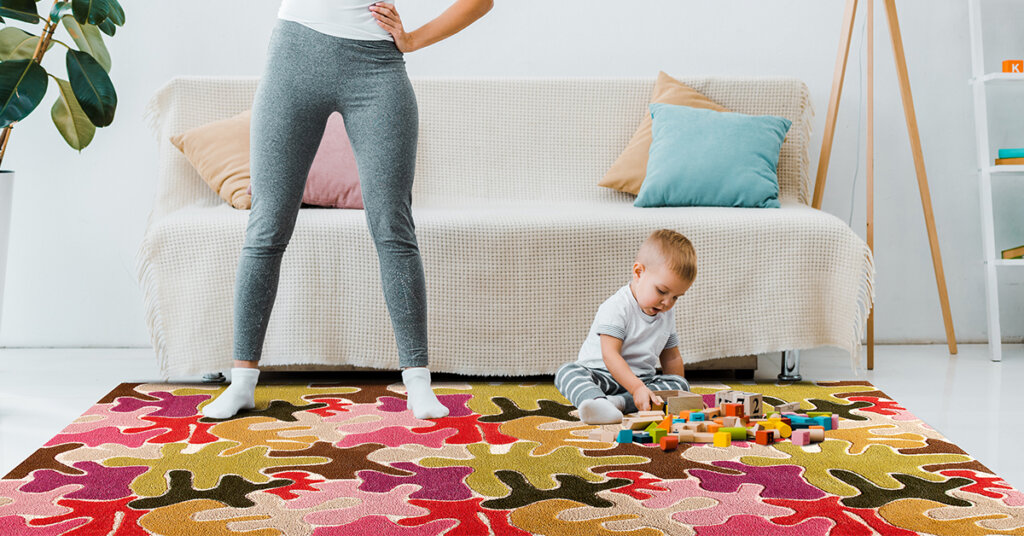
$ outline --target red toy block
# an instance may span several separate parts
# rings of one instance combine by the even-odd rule
[[[741,417],[743,416],[743,404],[733,403],[726,403],[722,405],[726,416]]]
[[[771,431],[765,430],[759,430],[756,433],[755,443],[759,445],[764,445],[766,446],[772,444],[774,436]]]
[[[678,445],[678,436],[674,435],[666,435],[660,439],[659,444],[660,448],[664,451],[674,450]]]

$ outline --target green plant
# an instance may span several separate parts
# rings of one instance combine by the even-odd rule
[[[51,110],[51,117],[60,134],[72,148],[80,151],[92,141],[96,128],[112,124],[118,98],[108,74],[111,67],[110,57],[100,32],[113,37],[118,26],[124,26],[125,13],[117,0],[55,0],[47,18],[42,18],[37,9],[38,0],[0,0],[0,21],[4,23],[0,33],[0,129],[0,163],[3,158],[13,125],[31,114],[44,98],[50,76],[58,83],[59,95]],[[65,59],[67,80],[55,77],[41,66],[42,58],[55,42],[67,48]],[[7,24],[4,18],[44,25],[39,36]],[[63,25],[76,44],[78,50],[52,37],[58,25]]]

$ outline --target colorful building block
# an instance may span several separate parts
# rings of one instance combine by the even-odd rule
[[[617,443],[633,443],[633,431],[628,429],[624,429],[619,431],[617,437]]]
[[[761,416],[764,412],[764,408],[763,395],[759,393],[743,393],[743,394],[734,398],[734,402],[742,404],[744,414],[748,416]]]
[[[717,433],[725,432],[730,433],[732,439],[741,441],[746,440],[746,427],[723,427],[718,429]]]
[[[673,420],[671,416],[670,416],[662,420],[658,427],[667,431],[671,429],[671,425]]]
[[[657,428],[652,432],[650,434],[653,443],[659,443],[661,438],[666,436],[668,434],[667,430],[661,428]]]
[[[1017,73],[1019,74],[1024,73],[1024,60],[1004,60],[1002,63],[1002,71],[1005,73]]]
[[[760,430],[756,432],[755,440],[756,444],[761,445],[769,445],[773,443],[773,434],[768,430]]]
[[[792,433],[792,438],[791,440],[794,445],[804,446],[809,444],[810,440],[810,431],[806,429],[801,429],[799,430],[794,430]]]
[[[703,397],[701,395],[684,391],[679,391],[677,395],[666,398],[666,412],[670,414],[677,414],[682,411],[701,410],[704,408]]]
[[[820,426],[812,426],[807,429],[809,433],[810,441],[813,442],[821,442],[825,440],[825,431],[824,427]]]
[[[793,430],[790,426],[783,422],[780,422],[776,428],[782,438],[789,438],[793,432]]]
[[[694,442],[705,443],[713,443],[715,434],[705,432],[694,432]]]
[[[832,430],[836,430],[839,429],[839,416],[837,415],[833,415],[831,416],[832,422]]]
[[[831,416],[825,417],[826,416],[813,417],[814,423],[811,425],[815,425],[822,426],[826,430],[831,430],[832,426],[832,421]]]
[[[714,446],[719,447],[728,447],[731,445],[732,435],[727,432],[721,431],[713,434],[713,442]]]
[[[690,421],[695,422],[704,421],[705,419],[705,414],[702,412],[691,412],[689,419]]]
[[[730,390],[721,390],[715,393],[715,406],[721,407],[720,406],[725,403],[733,403],[732,395],[736,391]]]
[[[800,407],[800,402],[790,402],[774,406],[774,410],[779,413],[792,412],[797,412]]]
[[[659,427],[659,423],[655,421],[653,421],[648,424],[648,426],[643,430],[649,434],[653,434],[655,430],[660,429]]]
[[[650,434],[644,431],[633,431],[633,442],[637,443],[646,444],[652,443],[652,438]]]
[[[686,430],[684,429],[676,434],[679,442],[694,442],[694,432],[690,430]]]
[[[726,416],[738,417],[743,415],[743,404],[735,403],[726,403],[721,406]]]
[[[672,435],[667,435],[664,437],[660,438],[659,443],[660,448],[664,451],[672,450],[676,448],[679,440],[678,436]]]

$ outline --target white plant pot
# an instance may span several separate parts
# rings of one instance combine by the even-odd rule
[[[9,239],[10,233],[12,205],[13,191],[14,171],[8,170],[0,170],[0,321],[2,321],[3,303]]]

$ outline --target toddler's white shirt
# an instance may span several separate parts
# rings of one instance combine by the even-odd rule
[[[325,34],[340,37],[359,40],[386,40],[393,41],[392,35],[379,26],[368,8],[376,0],[283,0],[278,13],[278,18],[293,21]]]
[[[638,376],[655,374],[660,362],[660,354],[665,349],[678,346],[678,336],[675,325],[674,308],[649,316],[641,309],[627,283],[600,305],[588,334],[579,352],[577,363],[586,367],[607,370],[603,360],[600,342],[600,334],[606,334],[623,340],[621,355],[634,373]]]

